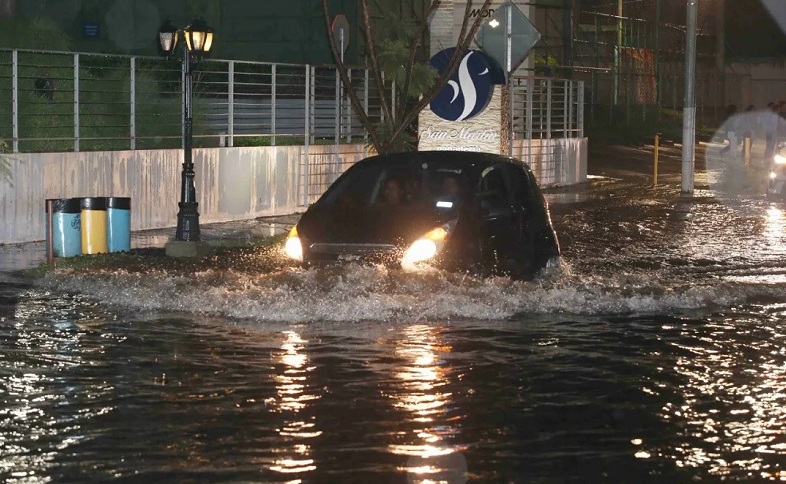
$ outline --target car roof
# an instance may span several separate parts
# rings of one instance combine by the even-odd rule
[[[359,161],[356,165],[377,164],[382,164],[390,166],[401,165],[409,165],[415,162],[433,162],[443,166],[455,165],[456,168],[473,167],[482,169],[488,166],[504,163],[508,163],[530,170],[528,163],[514,158],[492,153],[482,152],[439,150],[426,151],[400,152],[372,156]]]

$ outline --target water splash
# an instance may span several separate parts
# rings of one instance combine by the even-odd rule
[[[410,321],[459,318],[466,319],[499,320],[526,313],[538,314],[551,313],[591,315],[606,314],[671,314],[676,310],[690,310],[746,303],[753,299],[774,298],[782,294],[785,284],[777,279],[765,284],[755,273],[741,278],[739,269],[730,271],[726,280],[712,271],[698,278],[695,272],[666,273],[645,272],[595,276],[578,271],[563,261],[560,266],[549,269],[536,280],[531,282],[515,281],[505,277],[481,279],[466,275],[435,271],[413,274],[385,267],[355,264],[306,270],[292,267],[253,276],[234,271],[204,271],[187,276],[164,273],[138,274],[119,272],[74,276],[66,273],[52,273],[38,283],[51,290],[82,293],[100,302],[146,311],[181,311],[263,321],[311,322],[316,321],[363,321],[367,320]]]

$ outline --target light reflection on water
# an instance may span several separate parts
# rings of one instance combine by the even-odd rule
[[[3,405],[0,476],[7,482],[52,482],[138,476],[139,482],[186,478],[194,469],[211,481],[238,482],[286,479],[321,480],[385,480],[406,475],[410,482],[446,482],[514,480],[523,474],[537,479],[631,481],[654,475],[666,482],[686,481],[689,476],[773,476],[782,471],[786,440],[782,427],[786,404],[786,303],[681,317],[545,318],[520,317],[507,322],[474,321],[297,325],[260,325],[250,321],[238,326],[224,319],[131,319],[75,299],[29,291],[18,301],[14,319],[3,319],[3,343],[0,394]],[[53,325],[39,309],[44,304],[61,308]]]
[[[783,472],[783,457],[786,453],[786,435],[781,424],[786,416],[786,371],[786,342],[782,327],[767,327],[758,318],[737,314],[715,321],[709,321],[700,328],[684,327],[680,341],[671,343],[679,354],[673,368],[660,368],[663,373],[673,372],[681,378],[675,390],[677,399],[664,405],[660,413],[665,422],[678,423],[685,440],[683,445],[666,448],[656,446],[658,455],[674,460],[676,466],[704,469],[713,476],[746,476],[752,479],[775,478]],[[766,313],[783,312],[784,305],[766,307]]]
[[[466,471],[466,462],[461,452],[465,447],[449,444],[458,436],[460,419],[446,420],[445,407],[450,404],[451,394],[443,390],[448,383],[446,373],[443,367],[446,363],[444,357],[451,349],[449,345],[440,342],[439,329],[425,324],[408,325],[395,343],[395,353],[404,361],[396,370],[396,378],[402,383],[390,397],[395,400],[394,405],[405,410],[414,424],[408,444],[392,444],[388,446],[392,454],[409,456],[405,470],[409,475],[409,482],[463,482]]]
[[[587,194],[551,207],[564,252],[563,266],[535,283],[439,273],[405,274],[379,267],[355,266],[307,271],[284,265],[273,274],[198,272],[185,279],[164,274],[54,275],[33,288],[0,285],[0,480],[22,483],[124,479],[137,482],[204,480],[215,482],[321,481],[498,482],[687,482],[699,479],[777,480],[784,473],[786,398],[786,226],[783,206],[760,199],[687,203],[624,192]],[[89,296],[64,296],[64,292],[82,291]]]
[[[305,348],[308,342],[302,339],[300,335],[292,331],[285,331],[281,350],[273,355],[274,360],[282,370],[274,375],[277,391],[277,397],[268,399],[266,403],[273,411],[277,411],[285,415],[284,424],[277,430],[283,443],[288,443],[289,447],[277,449],[273,452],[278,456],[270,467],[271,470],[285,474],[301,473],[316,470],[315,460],[311,457],[310,442],[323,433],[317,429],[316,416],[309,416],[305,421],[300,412],[314,400],[319,399],[318,395],[308,394],[309,388],[307,380],[309,375],[315,368],[308,365],[308,358],[305,352]]]

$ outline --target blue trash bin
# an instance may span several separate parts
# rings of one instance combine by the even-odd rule
[[[51,232],[53,249],[54,255],[58,257],[73,257],[81,254],[81,223],[80,214],[81,210],[79,198],[70,198],[66,199],[47,199],[46,202],[47,221],[46,225],[47,229],[46,233],[47,247],[49,246],[50,231]],[[51,200],[51,218],[48,211],[50,206]]]
[[[130,211],[131,199],[127,197],[107,197],[107,236],[108,252],[115,252],[130,251],[130,236],[131,232],[130,215]]]

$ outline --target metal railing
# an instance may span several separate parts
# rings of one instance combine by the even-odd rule
[[[0,140],[5,140],[13,152],[47,152],[181,148],[183,127],[182,66],[179,61],[152,57],[18,50],[0,50]],[[335,67],[207,59],[198,63],[194,76],[194,147],[251,146],[284,144],[305,146],[321,144],[366,143],[367,136],[359,119],[354,114]],[[579,81],[533,78],[514,79],[514,130],[517,138],[583,137],[583,83]],[[382,117],[378,93],[366,69],[351,69],[352,83],[372,120]]]
[[[560,79],[522,77],[513,79],[513,101],[512,105],[514,138],[526,139],[580,138],[584,136],[584,83],[579,81]]]
[[[183,104],[181,84],[183,74],[180,62],[158,58],[40,51],[0,50],[0,139],[7,140],[13,152],[76,151],[173,148],[182,147]],[[363,142],[365,134],[358,118],[351,115],[349,99],[340,85],[335,67],[220,60],[203,60],[198,64],[194,77],[194,147],[201,147],[349,142]],[[352,69],[351,76],[368,112],[378,112],[378,97],[364,69]]]

